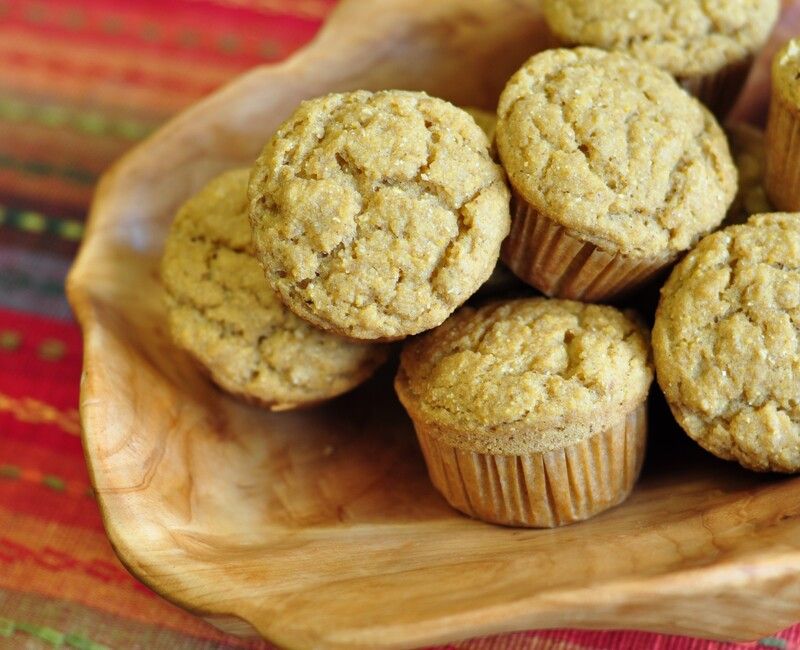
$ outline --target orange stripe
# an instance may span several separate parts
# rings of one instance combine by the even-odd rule
[[[63,68],[70,76],[91,78],[96,82],[108,79],[114,79],[133,74],[135,78],[129,78],[128,82],[161,88],[174,87],[183,88],[186,92],[200,95],[228,80],[242,70],[242,66],[216,65],[204,62],[201,66],[191,60],[183,61],[168,58],[156,52],[118,50],[78,41],[66,41],[32,30],[4,27],[0,23],[0,57],[28,68],[50,67]]]
[[[52,96],[62,102],[70,102],[77,106],[92,106],[98,110],[109,109],[119,111],[123,110],[155,120],[161,120],[180,110],[199,97],[196,93],[188,93],[182,90],[173,88],[163,88],[133,87],[124,80],[107,79],[100,83],[95,79],[83,77],[67,77],[57,73],[45,66],[37,68],[29,68],[21,75],[19,68],[6,62],[0,56],[0,89],[9,94],[24,94],[47,98]]]
[[[40,521],[30,516],[0,511],[0,583],[0,587],[13,590],[33,592],[46,596],[78,602],[87,606],[128,619],[151,624],[157,622],[160,626],[206,639],[232,641],[206,623],[158,598],[142,586],[121,567],[103,533]]]
[[[109,165],[134,144],[129,140],[89,135],[73,131],[66,127],[51,128],[31,123],[16,123],[0,122],[0,128],[4,128],[4,134],[0,141],[0,154],[4,154],[16,160],[33,160],[39,163],[45,163],[58,167],[70,167],[90,171],[99,176]]]
[[[0,169],[0,194],[31,206],[47,204],[55,204],[66,208],[77,209],[84,209],[88,207],[92,194],[92,188],[55,177],[46,177],[10,170]]]
[[[24,398],[14,397],[0,392],[0,412],[8,412],[16,419],[22,422],[41,424],[45,423],[54,425],[63,431],[72,435],[80,435],[81,429],[79,414],[76,409],[62,410],[44,402],[32,398],[22,397]]]

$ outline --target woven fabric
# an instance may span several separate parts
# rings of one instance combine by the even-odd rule
[[[334,4],[334,0],[0,0],[0,648],[141,648],[151,650],[196,650],[209,648],[269,648],[268,644],[229,637],[160,598],[130,575],[117,560],[105,536],[83,458],[77,409],[82,339],[64,298],[63,279],[81,238],[87,205],[96,179],[109,163],[168,117],[252,65],[281,59],[311,38]],[[518,633],[459,643],[445,647],[477,650],[660,648],[691,650],[748,647],[633,632],[566,631]],[[763,648],[800,648],[800,626],[760,641]]]

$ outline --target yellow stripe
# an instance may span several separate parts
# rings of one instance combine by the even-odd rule
[[[326,17],[334,6],[321,0],[218,0],[218,4],[225,4],[233,6],[265,11],[303,18],[321,20]]]

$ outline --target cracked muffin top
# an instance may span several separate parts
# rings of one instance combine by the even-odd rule
[[[754,216],[744,225],[732,226],[704,238],[675,269],[663,289],[652,335],[658,380],[679,423],[694,440],[716,455],[755,470],[791,472],[800,470],[800,253],[800,214],[773,213]]]
[[[622,312],[612,307],[546,298],[529,298],[492,303],[480,308],[465,307],[439,327],[407,344],[402,352],[400,369],[395,383],[399,397],[415,420],[420,418],[437,429],[440,436],[455,446],[485,453],[513,454],[552,450],[577,442],[616,424],[645,399],[653,377],[649,348],[649,333],[632,312]]]
[[[501,168],[490,158],[488,137],[468,114],[445,101],[414,92],[392,91],[376,92],[361,91],[324,96],[303,103],[268,142],[254,167],[249,188],[251,220],[256,248],[270,284],[292,310],[316,326],[357,339],[398,339],[439,325],[488,278],[499,256],[500,244],[510,229],[509,194]]]
[[[162,264],[162,278],[166,291],[169,327],[176,344],[187,351],[208,369],[213,379],[226,390],[276,409],[317,402],[349,390],[367,378],[387,357],[387,346],[355,342],[315,329],[283,306],[278,297],[264,281],[263,270],[254,255],[247,212],[248,169],[229,171],[216,178],[180,208],[170,229]]]
[[[748,59],[764,45],[779,14],[781,0],[544,0],[543,11],[550,28],[563,43],[592,46],[624,52],[662,68],[677,76],[689,76],[713,73],[731,63]]]
[[[499,101],[496,146],[513,188],[532,207],[580,237],[609,252],[644,258],[670,258],[691,247],[695,241],[721,223],[736,191],[736,171],[723,132],[709,111],[683,90],[666,72],[622,54],[587,48],[548,50],[531,58],[508,82]]]

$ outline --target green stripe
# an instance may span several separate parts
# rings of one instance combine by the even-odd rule
[[[97,174],[88,170],[71,167],[60,167],[52,165],[48,163],[37,161],[20,161],[0,153],[0,167],[4,167],[9,169],[39,176],[57,176],[70,181],[83,185],[90,186],[94,184],[97,179]]]
[[[51,475],[47,475],[42,478],[42,484],[47,487],[53,490],[57,491],[62,492],[66,489],[65,482],[59,477]]]
[[[26,622],[0,618],[0,637],[9,638],[16,634],[26,634],[45,642],[57,648],[65,646],[77,650],[109,650],[108,646],[97,643],[82,634],[72,633],[64,633],[50,627],[32,624]]]
[[[50,296],[63,296],[64,290],[62,282],[56,281],[38,281],[16,269],[4,268],[2,273],[0,273],[0,291],[7,292],[23,290],[33,291]]]
[[[20,468],[15,466],[7,465],[0,465],[0,477],[12,479],[19,479],[21,472]]]
[[[54,475],[44,475],[41,480],[41,485],[57,492],[66,492],[66,481],[61,477]],[[0,479],[13,480],[17,481],[21,479],[22,471],[20,467],[12,465],[0,465]],[[88,487],[82,496],[92,499],[96,496],[92,488]]]
[[[55,104],[39,105],[22,101],[16,98],[0,96],[0,120],[12,122],[28,122],[51,128],[66,127],[84,134],[101,137],[115,137],[133,141],[142,139],[154,130],[155,125],[131,119],[113,118],[96,111],[84,111],[68,106]]]
[[[127,612],[117,616],[102,610],[102,598],[89,595],[86,600],[95,605],[58,598],[7,590],[0,588],[0,641],[0,649],[25,648],[25,641],[34,646],[33,640],[28,637],[19,636],[10,640],[3,639],[3,631],[6,627],[10,636],[16,628],[13,621],[23,621],[70,632],[65,636],[63,648],[90,650],[92,642],[106,645],[115,649],[139,648],[149,650],[234,650],[236,644],[216,633],[206,629],[184,632],[166,627],[158,617],[147,621],[140,621],[126,617]],[[52,648],[40,643],[35,647]]]
[[[759,640],[758,644],[763,647],[776,648],[780,650],[784,650],[788,647],[786,641],[777,637],[767,637]]]
[[[84,232],[84,226],[82,222],[76,220],[55,218],[35,211],[18,209],[0,205],[0,227],[8,227],[34,234],[49,234],[70,241],[80,241]]]

